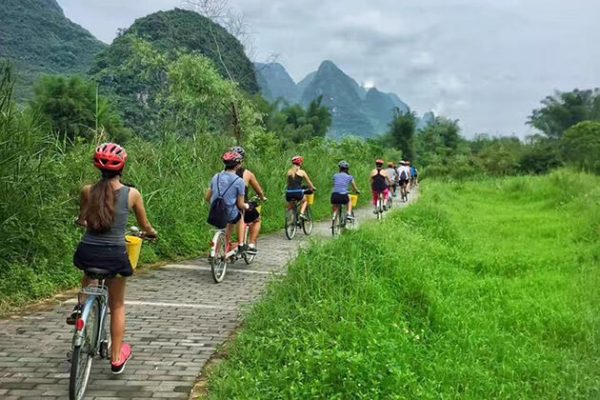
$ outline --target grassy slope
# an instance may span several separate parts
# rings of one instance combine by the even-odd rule
[[[290,267],[290,275],[272,286],[265,298],[250,314],[228,361],[211,377],[209,398],[268,399],[288,398],[303,399],[397,399],[484,398],[591,399],[600,397],[599,342],[599,275],[600,191],[598,178],[561,171],[548,177],[529,177],[461,184],[428,183],[420,203],[384,222],[344,236],[341,240],[311,249]]]

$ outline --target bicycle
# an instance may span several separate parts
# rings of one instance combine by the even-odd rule
[[[106,320],[109,301],[109,292],[106,284],[108,280],[116,276],[113,272],[98,268],[90,268],[85,271],[86,276],[91,279],[96,280],[96,284],[85,287],[79,292],[78,297],[86,299],[80,307],[80,315],[74,320],[75,330],[72,342],[70,379],[69,384],[69,400],[79,400],[83,399],[89,378],[93,359],[98,355],[103,359],[109,360],[110,338],[106,328]],[[139,229],[131,227],[129,236],[136,236],[143,239],[147,239]]]
[[[342,231],[349,225],[354,226],[355,220],[354,209],[349,215],[347,212],[347,205],[339,204],[337,206],[337,211],[334,211],[332,218],[332,226],[331,224],[332,235],[335,237],[340,235]],[[346,212],[342,212],[345,206]]]
[[[313,222],[311,208],[312,200],[307,197],[305,200],[308,203],[304,214],[305,218],[301,219],[299,216],[299,212],[298,207],[301,202],[294,200],[290,201],[285,216],[285,234],[288,240],[291,240],[295,237],[298,227],[301,227],[305,235],[311,235],[313,228]],[[304,189],[304,195],[312,195],[314,191]]]
[[[384,208],[384,193],[382,192],[378,192],[378,198],[376,204],[375,211],[377,219],[377,220],[381,220],[383,216]]]
[[[384,210],[388,210],[392,209],[393,205],[393,197],[390,193],[390,195],[388,195],[388,199],[384,206]]]
[[[216,231],[210,244],[209,262],[211,267],[211,273],[215,283],[220,283],[224,280],[226,273],[228,264],[232,264],[241,258],[248,265],[252,263],[256,256],[256,252],[250,252],[248,248],[250,227],[252,226],[253,222],[249,223],[244,223],[244,245],[242,249],[235,247],[227,251],[227,245],[225,229],[220,229]],[[250,202],[250,207],[260,211],[259,198],[255,196]]]
[[[402,202],[406,202],[408,201],[407,184],[405,183],[400,186],[401,190],[401,200]]]

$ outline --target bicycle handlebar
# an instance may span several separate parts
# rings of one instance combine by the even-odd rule
[[[158,239],[158,235],[150,235],[146,232],[141,230],[136,226],[131,226],[128,230],[127,234],[131,236],[139,237],[143,240],[151,242],[156,242]]]

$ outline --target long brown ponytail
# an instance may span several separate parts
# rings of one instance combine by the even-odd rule
[[[104,233],[110,230],[115,219],[116,197],[111,182],[111,178],[117,174],[106,174],[103,170],[103,178],[98,182],[92,186],[87,203],[85,219],[89,230],[95,233]]]

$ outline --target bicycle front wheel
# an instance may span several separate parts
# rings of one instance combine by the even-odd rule
[[[226,273],[227,264],[226,255],[226,249],[227,245],[225,235],[221,232],[214,241],[215,250],[214,252],[214,256],[210,258],[211,272],[215,283],[219,283],[223,281]]]
[[[91,307],[84,320],[84,325],[82,335],[82,339],[79,344],[74,347],[72,352],[69,391],[69,400],[79,400],[83,399],[90,375],[96,344],[98,333],[100,317],[100,306],[97,299],[94,299],[89,303]],[[82,315],[86,316],[86,311],[84,308]]]
[[[289,209],[286,211],[285,222],[285,234],[288,240],[292,240],[294,237],[296,233],[297,229],[297,215],[294,209]]]
[[[310,235],[311,234],[313,229],[313,225],[312,214],[310,206],[308,208],[307,206],[305,213],[306,219],[302,221],[302,228],[303,230],[306,235]]]

